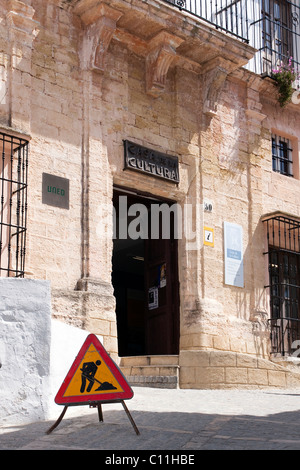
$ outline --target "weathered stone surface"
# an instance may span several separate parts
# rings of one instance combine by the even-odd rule
[[[198,246],[183,236],[178,248],[181,317],[180,322],[180,352],[182,385],[193,387],[236,383],[240,375],[242,382],[251,378],[255,384],[280,383],[283,375],[258,370],[257,358],[269,359],[270,345],[267,321],[269,317],[268,267],[265,252],[266,237],[261,219],[265,214],[279,211],[300,218],[299,161],[299,139],[300,117],[299,106],[291,104],[282,111],[276,102],[275,89],[271,81],[264,80],[243,68],[255,52],[251,47],[162,2],[133,0],[113,0],[109,3],[96,0],[82,0],[78,2],[32,0],[28,2],[0,0],[0,10],[4,19],[0,25],[0,122],[3,132],[20,132],[31,136],[28,175],[28,222],[26,258],[27,277],[51,281],[53,316],[74,325],[90,328],[103,337],[105,345],[113,355],[118,355],[115,304],[111,280],[112,258],[112,208],[113,186],[117,185],[178,202],[183,209],[185,204],[202,205],[206,198],[212,201],[212,212],[202,212],[197,224]],[[179,158],[180,183],[176,185],[124,170],[123,142],[124,138]],[[239,288],[224,284],[224,221],[238,223],[243,229],[245,287]],[[288,178],[272,171],[271,134],[275,131],[290,138],[294,149],[295,178]],[[42,203],[42,172],[67,178],[70,182],[70,210],[55,208]],[[214,228],[214,246],[203,246],[203,225]],[[207,364],[200,367],[194,364],[194,357],[204,363],[214,351]],[[229,363],[236,356],[236,365]]]

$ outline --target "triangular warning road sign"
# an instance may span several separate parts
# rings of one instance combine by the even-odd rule
[[[59,390],[55,398],[55,404],[73,405],[94,402],[110,402],[133,398],[133,392],[119,368],[110,357],[98,339],[94,334],[88,335]]]

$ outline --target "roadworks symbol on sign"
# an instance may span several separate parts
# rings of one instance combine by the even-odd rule
[[[67,405],[87,403],[97,401],[101,402],[110,401],[117,401],[132,398],[133,392],[119,368],[110,357],[96,336],[91,333],[86,339],[58,392],[55,398],[55,403]]]

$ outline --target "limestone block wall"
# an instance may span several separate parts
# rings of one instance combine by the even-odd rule
[[[76,29],[71,16],[53,2],[33,4],[39,31],[33,45],[31,66],[32,82],[30,98],[31,116],[30,127],[31,139],[29,169],[28,234],[28,248],[27,271],[37,277],[51,280],[52,289],[64,286],[65,289],[74,289],[81,274],[81,206],[82,191],[81,178],[82,163],[81,159],[82,127],[82,87],[79,81],[78,66],[78,59],[76,51]],[[70,188],[69,210],[53,207],[42,203],[42,173],[46,173],[69,179]]]
[[[299,387],[300,381],[300,375],[299,371],[293,371],[282,365],[276,364],[268,360],[252,355],[235,352],[211,351],[185,351],[180,354],[179,364],[180,366],[180,388],[212,389],[241,388],[249,389],[254,388],[295,388]]]
[[[79,53],[79,36],[82,26],[80,18],[66,5],[61,5],[55,0],[46,3],[36,0],[28,3],[16,1],[9,2],[0,1],[0,10],[3,18],[0,29],[1,59],[1,88],[3,96],[0,106],[0,124],[4,132],[18,131],[27,136],[30,141],[28,180],[26,264],[26,276],[35,279],[44,279],[51,282],[53,315],[72,325],[87,329],[91,328],[96,334],[103,334],[105,346],[116,356],[117,352],[113,291],[111,285],[111,237],[101,241],[96,233],[99,222],[99,206],[112,198],[112,186],[106,161],[106,151],[102,145],[99,87],[92,83],[92,75],[81,68]],[[69,183],[69,209],[56,207],[43,202],[43,173],[67,179]]]
[[[184,207],[187,202],[200,207],[207,198],[212,202],[212,212],[201,211],[199,223],[200,247],[190,251],[186,238],[179,239],[180,321],[180,351],[200,353],[204,351],[244,354],[268,358],[270,345],[267,321],[269,314],[269,298],[267,288],[267,260],[264,254],[266,239],[261,218],[276,209],[299,217],[299,112],[293,104],[282,111],[276,102],[273,84],[241,68],[253,51],[231,38],[225,48],[221,33],[194,24],[192,19],[166,6],[134,1],[103,2],[95,9],[93,1],[75,3],[35,0],[28,6],[25,2],[0,0],[0,11],[5,19],[0,25],[0,124],[9,129],[18,129],[30,137],[26,276],[51,281],[53,317],[103,336],[104,345],[116,358],[118,354],[114,295],[111,280],[112,258],[112,198],[115,185],[170,199]],[[179,158],[180,180],[179,185],[124,170],[124,138]],[[224,281],[224,221],[239,224],[243,229],[244,287],[227,286]],[[294,180],[272,172],[271,133],[274,129],[290,135],[296,145],[297,166]],[[68,179],[70,184],[70,209],[53,207],[42,202],[42,173],[47,173]],[[214,246],[203,246],[202,231],[204,224],[214,230]],[[155,53],[168,64],[166,75],[154,61]],[[202,43],[197,46],[198,36],[207,42],[202,58]],[[177,29],[170,20],[176,18]],[[172,32],[165,33],[172,23]]]

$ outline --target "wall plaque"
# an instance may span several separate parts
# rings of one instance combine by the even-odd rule
[[[244,279],[243,256],[243,230],[240,225],[226,222],[224,222],[224,246],[225,268],[225,284],[244,288]]]
[[[64,178],[49,174],[43,172],[42,187],[42,203],[61,208],[65,209],[69,209],[69,179]]]
[[[149,149],[135,143],[125,140],[124,143],[125,165],[125,169],[129,169],[147,174],[151,176],[158,177],[174,183],[179,183],[179,172],[178,157],[172,156],[158,152],[158,151]]]

